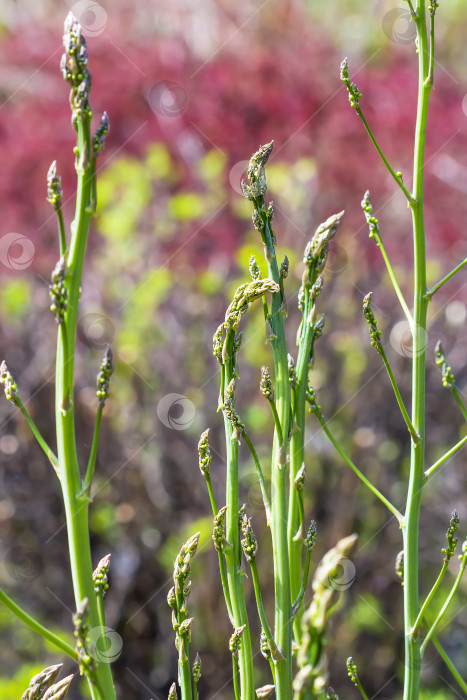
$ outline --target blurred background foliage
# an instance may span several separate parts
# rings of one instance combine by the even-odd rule
[[[108,596],[108,623],[123,637],[124,654],[113,664],[121,698],[164,697],[177,672],[167,595],[173,560],[184,540],[199,529],[202,543],[193,567],[194,644],[203,659],[202,696],[232,697],[227,643],[230,631],[220,592],[207,495],[197,464],[196,445],[200,432],[210,425],[214,455],[212,479],[219,496],[224,486],[223,432],[217,409],[218,377],[210,341],[237,286],[247,279],[250,253],[262,264],[262,249],[239,185],[251,153],[273,137],[276,145],[268,169],[269,193],[275,204],[278,247],[292,262],[287,284],[290,342],[294,348],[302,251],[319,222],[343,208],[345,219],[333,243],[319,305],[327,318],[325,332],[317,347],[312,382],[333,429],[359,465],[401,509],[408,464],[408,437],[377,354],[371,351],[361,309],[362,297],[371,289],[386,346],[404,396],[409,398],[410,342],[379,253],[368,236],[359,201],[369,186],[384,240],[407,294],[411,284],[410,218],[404,200],[381,165],[339,82],[339,61],[348,55],[353,76],[363,93],[362,106],[393,165],[409,179],[416,100],[416,61],[407,5],[401,0],[313,2],[270,0],[261,4],[222,0],[114,3],[3,0],[0,10],[0,184],[2,215],[0,231],[0,340],[2,352],[37,423],[52,444],[55,322],[48,310],[48,281],[58,253],[55,219],[45,199],[45,176],[54,158],[63,179],[66,220],[72,220],[74,187],[73,146],[66,87],[59,70],[63,19],[70,8],[79,16],[88,39],[96,118],[106,108],[112,127],[99,167],[98,203],[83,286],[77,361],[77,416],[83,462],[89,451],[96,407],[95,376],[107,342],[111,343],[117,362],[102,434],[91,519],[95,560],[112,551],[111,591]],[[330,632],[330,682],[343,698],[358,697],[346,677],[345,659],[351,654],[358,660],[360,677],[370,696],[397,698],[403,669],[401,589],[393,571],[401,534],[382,508],[341,463],[311,418],[308,429],[307,512],[317,520],[319,536],[314,562],[343,535],[359,532],[354,579]],[[61,501],[49,466],[19,418],[3,400],[0,404],[0,583],[40,618],[69,633],[73,608]],[[430,116],[427,155],[427,225],[431,284],[466,256],[464,225],[467,215],[467,89],[465,77],[467,6],[452,0],[438,10],[438,62]],[[432,301],[428,347],[428,463],[434,461],[466,432],[461,416],[443,389],[433,356],[435,341],[441,336],[463,393],[466,385],[466,287],[459,276]],[[437,573],[452,507],[467,521],[464,462],[460,453],[427,489],[422,521],[422,589],[428,590]],[[267,464],[271,418],[256,387],[260,365],[270,361],[259,307],[247,315],[240,369],[239,411]],[[0,698],[19,698],[33,672],[59,657],[1,609]],[[267,603],[271,601],[268,537],[254,467],[247,453],[242,451],[242,495],[261,535],[260,573]],[[442,637],[460,671],[467,675],[465,586],[450,610],[450,627]],[[434,651],[429,651],[423,669],[426,700],[451,697],[449,674]],[[258,676],[258,685],[268,680],[266,663]],[[70,698],[85,697],[77,683]]]

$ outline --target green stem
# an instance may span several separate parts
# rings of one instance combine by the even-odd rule
[[[406,317],[411,329],[413,328],[413,318],[400,287],[393,268],[384,245],[380,234],[375,232],[374,236],[376,244],[380,249],[383,258],[392,284],[397,297]]]
[[[425,0],[417,0],[415,21],[418,39],[419,71],[419,83],[414,155],[413,192],[411,203],[413,224],[414,266],[414,315],[412,374],[412,423],[421,440],[411,445],[410,473],[407,496],[404,535],[404,605],[405,657],[404,700],[417,700],[419,696],[420,680],[420,636],[410,634],[417,620],[419,608],[419,525],[421,502],[424,483],[425,429],[426,318],[427,314],[426,285],[426,260],[424,214],[424,177],[426,130],[429,99],[431,87],[426,81],[429,68],[428,43],[425,8]]]
[[[77,660],[76,651],[70,646],[56,635],[38,622],[33,618],[18,605],[0,588],[0,601],[8,608],[31,629],[50,642],[63,652],[69,656],[75,661]]]
[[[437,579],[422,606],[415,622],[412,634],[416,634],[418,629],[422,623],[426,611],[432,599],[440,585],[444,577],[448,567],[448,561],[444,561],[440,572]]]
[[[388,161],[371,130],[366,120],[360,107],[356,106],[356,111],[362,122],[372,142],[386,167],[388,171],[404,194],[409,204],[412,205],[414,201],[414,197],[408,190],[403,183],[401,177],[398,176]]]
[[[103,406],[99,405],[97,410],[96,419],[91,450],[88,463],[85,477],[82,488],[82,494],[89,494],[94,473],[97,456],[103,411]]]
[[[393,373],[384,351],[381,347],[379,352],[383,360],[399,407],[410,434],[412,440],[416,445],[421,440],[413,425],[404,403],[397,384]]]
[[[209,496],[210,502],[214,517],[218,514],[218,510],[214,493],[209,473],[205,477]]]
[[[300,582],[303,578],[302,569],[302,556],[303,540],[296,535],[303,529],[303,499],[295,487],[295,479],[304,461],[305,451],[306,392],[308,384],[309,365],[312,354],[314,338],[313,327],[310,316],[311,311],[309,293],[305,293],[303,314],[299,338],[296,368],[296,384],[292,391],[292,401],[295,426],[291,437],[290,452],[289,507],[288,530],[288,537],[291,592],[291,601],[296,601],[300,592]],[[295,642],[299,645],[301,638],[301,619],[304,609],[299,604],[293,624]]]
[[[240,570],[242,554],[240,542],[239,509],[238,440],[232,440],[233,430],[231,422],[224,412],[224,417],[226,444],[227,477],[226,482],[226,538],[228,543],[224,551],[225,557],[227,585],[230,592],[231,610],[235,629],[245,625],[238,655],[238,663],[240,675],[240,692],[242,700],[254,700],[255,696],[254,686],[253,659],[250,633],[243,587],[243,575]],[[223,380],[223,386],[227,388],[234,374],[232,359],[233,349],[233,337],[228,341],[229,358],[222,368]]]
[[[430,301],[434,294],[447,282],[459,271],[467,264],[467,258],[466,258],[458,265],[440,281],[431,288],[425,295],[426,300]]]
[[[234,689],[235,700],[241,700],[242,697],[240,693],[240,690],[238,674],[238,659],[236,654],[232,654],[232,673]]]
[[[466,407],[457,387],[453,386],[451,389],[453,395],[460,408],[464,418],[467,422],[467,407]]]
[[[76,447],[74,409],[74,355],[78,309],[83,265],[91,214],[89,209],[91,186],[90,154],[91,150],[90,119],[78,120],[77,190],[76,209],[67,264],[68,304],[65,320],[58,332],[56,375],[56,422],[58,457],[66,518],[73,585],[77,608],[84,598],[88,598],[88,612],[87,623],[91,629],[100,625],[93,580],[88,517],[88,501],[83,501],[81,495],[81,480]],[[115,691],[112,679],[110,664],[96,662],[96,678],[106,700],[115,700]],[[90,683],[90,690],[93,700],[97,697],[97,689]]]
[[[307,547],[301,586],[299,592],[295,601],[292,607],[292,616],[296,615],[301,606],[306,588],[308,580],[309,571],[311,558],[311,551]]]
[[[58,225],[59,233],[60,256],[65,255],[67,246],[66,245],[66,238],[64,221],[62,212],[61,208],[57,210]]]
[[[463,678],[442,646],[437,637],[433,632],[431,640],[446,665],[462,690],[467,695],[467,683]],[[427,625],[424,620],[425,627]]]
[[[448,596],[435,621],[430,628],[421,646],[421,655],[423,655],[429,641],[440,623],[458,588],[467,564],[467,556],[465,553],[462,557],[459,572]]]
[[[289,700],[292,690],[291,601],[287,524],[288,520],[287,505],[287,470],[286,455],[288,447],[286,443],[291,413],[291,402],[288,369],[287,348],[284,324],[283,300],[280,293],[271,294],[271,323],[274,336],[271,341],[275,373],[275,404],[281,428],[280,433],[276,425],[273,444],[271,473],[272,491],[272,516],[271,527],[273,546],[275,605],[275,642],[285,659],[276,662],[275,685],[276,700]],[[269,277],[279,285],[280,277],[274,246],[274,237],[268,221],[264,221],[265,253]]]
[[[392,503],[378,490],[356,466],[343,450],[330,430],[320,411],[316,411],[316,415],[325,433],[339,454],[350,467],[356,475],[367,487],[388,509],[397,519],[400,525],[404,526],[404,517]]]
[[[266,515],[266,519],[268,526],[271,524],[271,507],[264,476],[255,448],[245,430],[243,428],[242,434],[253,458],[257,472],[259,481]]]
[[[426,84],[432,88],[434,80],[434,71],[435,49],[435,12],[431,10],[430,17],[430,47],[429,66],[429,70],[428,75],[426,79]]]
[[[461,448],[467,441],[467,436],[463,438],[447,452],[435,463],[424,473],[425,480],[432,476],[434,472]]]
[[[58,460],[56,456],[44,439],[38,429],[23,403],[18,396],[17,404],[19,408],[30,428],[39,445],[51,463],[58,475],[59,475],[58,464]]]
[[[258,573],[255,559],[253,558],[250,562],[253,583],[256,602],[261,624],[274,662],[283,660],[283,656],[278,648],[276,644],[268,622],[264,607],[259,581]]]

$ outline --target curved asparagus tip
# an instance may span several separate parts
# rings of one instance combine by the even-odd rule
[[[61,177],[57,175],[56,162],[54,159],[49,169],[47,176],[47,199],[54,209],[56,211],[60,211],[62,203],[62,198]]]
[[[62,700],[67,694],[74,676],[75,675],[71,674],[49,688],[43,697],[43,700]]]
[[[110,382],[110,378],[114,369],[113,360],[113,356],[110,345],[107,345],[106,351],[102,360],[97,378],[97,388],[96,395],[98,399],[99,405],[102,409],[105,405],[106,400],[109,396]]]
[[[2,361],[0,368],[0,383],[4,385],[4,389],[5,395],[8,401],[17,406],[21,405],[20,404],[20,400],[17,385],[14,379],[9,371],[5,361]]]
[[[176,683],[175,682],[171,685],[168,696],[168,700],[178,700],[178,696]]]
[[[94,589],[97,595],[104,597],[106,593],[109,588],[108,579],[108,575],[110,564],[111,554],[109,553],[102,558],[99,562],[98,565],[94,571],[93,574]]]
[[[447,547],[442,549],[441,551],[444,556],[444,561],[447,562],[451,559],[455,552],[458,543],[458,539],[454,536],[459,527],[459,518],[458,514],[456,510],[454,510],[451,515],[450,522],[446,535],[447,543]]]
[[[46,668],[34,676],[31,680],[27,689],[23,694],[21,700],[34,700],[43,698],[44,693],[53,685],[63,665],[64,664],[58,664]]]
[[[357,85],[351,81],[348,68],[348,59],[346,58],[341,62],[340,73],[340,78],[347,90],[349,95],[349,101],[352,107],[352,108],[359,109],[359,101],[362,95],[358,89]]]
[[[201,434],[200,439],[198,444],[199,466],[201,472],[204,477],[208,477],[210,473],[210,467],[212,460],[212,456],[209,445],[209,428]]]
[[[72,111],[72,124],[76,129],[78,121],[92,118],[92,114],[89,99],[89,95],[91,87],[91,76],[88,69],[88,55],[86,41],[79,22],[74,15],[70,12],[65,20],[63,42],[65,50],[61,60],[61,68],[64,78],[71,85],[70,98],[70,104]]]

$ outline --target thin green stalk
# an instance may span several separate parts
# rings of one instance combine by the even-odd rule
[[[99,405],[97,411],[92,443],[91,450],[88,463],[85,477],[82,488],[82,494],[89,494],[96,463],[99,440],[102,420],[103,406]]]
[[[449,560],[444,561],[440,572],[437,579],[424,602],[421,608],[417,618],[415,622],[412,634],[416,634],[418,629],[423,622],[424,615],[429,605],[440,585],[444,577],[447,570],[449,564]]]
[[[430,301],[435,293],[447,282],[459,271],[467,264],[467,258],[466,258],[459,264],[449,273],[436,284],[432,287],[430,289],[425,295],[425,299]]]
[[[356,466],[343,450],[331,432],[325,420],[320,411],[314,411],[322,428],[337,451],[356,475],[367,487],[388,509],[397,519],[401,527],[404,525],[404,517],[392,503],[378,490]]]
[[[32,630],[54,645],[69,656],[75,661],[77,660],[76,651],[69,645],[52,632],[39,623],[18,605],[0,588],[0,601],[7,607]]]
[[[431,639],[432,643],[433,643],[444,662],[457,682],[459,686],[466,695],[467,693],[467,682],[463,678],[446,652],[439,641],[439,640],[433,632]],[[427,627],[425,620],[423,624]]]
[[[399,407],[410,434],[412,441],[416,444],[421,440],[415,429],[405,406],[393,373],[384,351],[384,350],[380,353],[383,360]]]
[[[451,388],[452,393],[455,399],[461,410],[463,416],[465,421],[467,421],[467,408],[460,394],[458,389],[455,386]]]
[[[459,586],[467,564],[467,554],[465,553],[460,557],[461,561],[459,572],[443,606],[442,607],[436,619],[429,629],[420,649],[422,657],[423,655],[428,643],[436,630],[448,608]]]
[[[235,700],[241,700],[242,697],[240,693],[240,688],[238,674],[238,659],[236,655],[232,653],[232,674]]]
[[[262,598],[256,562],[253,557],[250,561],[251,570],[255,596],[258,612],[263,630],[274,662],[282,660],[283,656],[275,643],[273,635],[268,622]]]
[[[259,460],[256,450],[248,435],[244,429],[242,431],[242,436],[249,449],[254,461],[260,485],[263,503],[265,509],[267,525],[270,526],[271,520],[271,508],[270,501],[263,472]]]
[[[465,436],[447,452],[435,463],[424,473],[425,480],[431,476],[452,456],[462,447],[466,444],[467,440],[467,436]]]
[[[92,116],[88,100],[90,87],[90,78],[87,68],[87,59],[81,66],[77,57],[83,44],[79,25],[70,13],[65,26],[65,57],[63,65],[65,76],[71,85],[71,100],[74,124],[77,130],[76,166],[77,176],[76,207],[69,250],[66,262],[66,275],[65,279],[68,295],[66,312],[58,333],[56,367],[56,423],[58,458],[66,518],[69,550],[75,599],[77,610],[86,597],[88,601],[86,622],[90,628],[101,627],[94,588],[88,517],[88,501],[81,498],[81,479],[76,446],[74,408],[74,362],[77,320],[83,266],[88,233],[92,214],[91,193],[93,189],[92,164],[93,157],[90,127]],[[106,700],[116,700],[110,665],[96,661],[96,680]],[[97,689],[90,683],[90,690],[93,700],[97,697]]]
[[[241,561],[241,552],[239,526],[238,440],[234,436],[232,424],[224,410],[224,418],[226,441],[227,476],[226,483],[226,503],[227,507],[225,525],[226,538],[229,545],[224,549],[227,575],[227,585],[230,592],[231,610],[235,628],[245,626],[238,655],[238,661],[240,676],[240,694],[242,700],[254,700],[254,682],[251,641],[243,585],[243,577],[240,571]],[[224,379],[223,383],[226,388],[232,379],[234,373],[231,360],[233,353],[233,337],[229,345],[230,359],[222,368]]]
[[[44,439],[23,403],[19,397],[16,404],[19,408],[30,428],[39,445],[51,463],[58,475],[59,475],[58,466],[58,460],[56,456]]]
[[[57,212],[59,234],[60,256],[66,255],[66,241],[65,226],[62,212],[61,207]]]
[[[419,84],[414,154],[413,195],[411,202],[413,225],[414,267],[414,314],[412,374],[412,423],[421,440],[416,444],[412,441],[411,448],[410,473],[405,516],[404,537],[404,603],[405,659],[404,700],[417,700],[419,696],[420,680],[420,636],[410,634],[417,620],[419,609],[419,526],[421,501],[424,483],[425,427],[426,318],[428,302],[425,297],[426,291],[426,260],[424,214],[424,178],[426,127],[431,86],[426,80],[429,69],[429,55],[425,8],[425,0],[417,0],[415,22],[417,30],[419,63]]]
[[[291,623],[290,619],[291,601],[287,530],[287,481],[286,456],[287,446],[285,436],[288,430],[291,406],[287,352],[281,294],[277,293],[272,295],[271,304],[271,324],[274,336],[271,340],[275,373],[275,402],[282,434],[275,428],[272,459],[272,518],[271,527],[273,543],[275,602],[275,641],[284,658],[276,663],[276,700],[286,700],[290,699],[292,675]],[[269,277],[279,284],[279,271],[273,243],[273,236],[269,221],[265,221],[264,232]]]
[[[292,616],[296,615],[301,606],[306,588],[308,580],[310,564],[311,560],[311,551],[307,548],[306,552],[301,585],[299,592],[295,601],[292,607]]]

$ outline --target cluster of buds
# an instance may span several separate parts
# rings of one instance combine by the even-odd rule
[[[20,402],[17,385],[11,374],[8,369],[5,361],[2,361],[0,368],[0,381],[4,386],[4,390],[7,400],[14,404],[14,405],[19,406]]]
[[[91,77],[88,68],[88,55],[86,41],[78,21],[70,11],[65,22],[63,41],[65,51],[61,60],[61,70],[66,81],[71,85],[70,98],[70,104],[72,111],[72,123],[76,129],[78,122],[93,118],[89,100],[89,95],[91,87]]]
[[[270,401],[274,401],[274,391],[269,369],[263,366],[261,370],[260,390],[264,397]]]
[[[381,333],[378,329],[377,324],[372,308],[372,304],[371,300],[372,294],[371,292],[364,297],[363,304],[363,312],[366,319],[369,325],[370,336],[371,342],[371,346],[376,348],[377,352],[381,354],[383,350],[381,340]]]
[[[66,267],[65,256],[62,256],[55,266],[51,276],[51,283],[49,286],[49,290],[51,301],[50,309],[55,315],[58,323],[62,323],[65,317],[65,313],[68,305],[68,292],[65,284],[66,272]]]
[[[103,598],[109,588],[108,579],[108,575],[110,563],[111,554],[108,554],[100,560],[97,567],[93,573],[94,590],[97,595]]]
[[[351,81],[348,69],[348,60],[346,57],[341,64],[340,74],[340,78],[342,82],[346,88],[349,94],[349,100],[352,108],[359,109],[359,101],[362,96],[356,84],[351,82]]]
[[[250,283],[244,283],[237,289],[233,299],[226,311],[225,320],[218,328],[215,333],[213,339],[213,352],[215,357],[221,362],[225,362],[227,355],[227,340],[231,333],[237,333],[241,318],[248,310],[252,302],[260,298],[267,293],[276,293],[280,291],[279,285],[269,278],[263,279],[255,279]]]
[[[92,148],[93,156],[96,157],[104,148],[105,140],[107,135],[109,131],[109,119],[107,114],[108,113],[104,111],[99,125],[93,135],[92,144]]]
[[[74,676],[70,675],[58,682],[55,682],[63,664],[59,664],[46,668],[32,678],[27,689],[22,695],[21,700],[60,700],[65,697],[69,689],[72,680]]]
[[[293,357],[289,352],[287,357],[288,361],[288,373],[290,386],[293,388],[295,387],[297,382],[297,378],[295,366],[295,362]]]
[[[236,628],[230,638],[229,643],[229,648],[232,654],[237,657],[240,649],[241,643],[241,639],[244,631],[247,625],[245,624]]]
[[[316,522],[312,520],[309,527],[304,541],[306,548],[310,551],[312,550],[315,544],[316,540],[317,533]]]
[[[273,149],[273,140],[271,142],[263,146],[251,157],[247,171],[247,175],[250,182],[249,186],[243,179],[241,183],[243,192],[246,198],[253,201],[258,198],[263,197],[266,192],[267,188],[265,169],[265,165]]]
[[[252,254],[249,261],[249,270],[253,281],[259,280],[261,277],[261,271],[254,255]]]
[[[216,515],[214,519],[214,524],[212,538],[216,551],[223,551],[225,544],[225,520],[226,516],[227,506],[223,506]]]
[[[256,557],[257,551],[257,542],[251,523],[251,519],[247,517],[244,512],[241,522],[241,528],[242,536],[241,545],[247,561],[251,562]]]
[[[76,612],[73,616],[75,643],[75,648],[77,653],[80,675],[84,675],[91,678],[95,672],[95,665],[92,657],[89,653],[86,646],[86,641],[89,631],[89,627],[86,622],[87,614],[88,599],[84,598],[78,607]]]
[[[356,664],[354,662],[352,657],[347,658],[347,667],[348,675],[351,681],[354,685],[358,686],[359,682]]]
[[[441,551],[444,557],[444,561],[447,562],[451,559],[455,552],[458,543],[458,539],[454,536],[459,527],[459,518],[458,514],[456,510],[454,510],[451,515],[449,526],[446,535],[447,543],[447,547],[442,549]]]
[[[324,268],[329,250],[329,242],[335,235],[341,220],[344,214],[344,210],[336,214],[331,216],[317,228],[313,237],[306,247],[304,253],[303,261],[307,266],[309,284],[314,284],[318,276]]]
[[[232,378],[225,392],[224,401],[224,407],[225,413],[232,426],[233,431],[231,439],[233,441],[239,441],[244,429],[244,425],[241,421],[239,416],[236,412],[235,407],[235,398],[236,380]]]
[[[109,396],[110,378],[113,372],[113,357],[110,345],[107,345],[107,348],[101,363],[99,372],[97,376],[97,389],[96,394],[98,401],[100,407],[104,407],[106,400]]]
[[[310,384],[307,388],[306,397],[306,401],[308,404],[309,409],[311,413],[321,414],[321,406],[317,404],[315,392],[312,386]]]
[[[305,468],[305,463],[302,463],[302,464],[295,477],[294,481],[294,485],[295,489],[299,492],[302,492],[304,488],[305,476],[306,466]]]
[[[209,445],[209,428],[203,432],[201,436],[198,444],[199,466],[201,472],[204,477],[208,477],[210,472],[210,467],[212,460],[212,456]]]
[[[61,178],[57,174],[56,161],[53,161],[49,169],[47,176],[47,199],[56,212],[61,209],[62,201],[62,197]]]
[[[395,570],[396,574],[400,580],[403,587],[404,583],[404,552],[402,549],[398,554],[396,558],[395,565]]]
[[[289,260],[287,256],[288,255],[285,255],[280,267],[279,274],[280,278],[283,279],[287,278],[289,270]]]
[[[378,244],[380,240],[379,224],[378,220],[373,214],[373,207],[370,201],[370,193],[368,189],[364,195],[361,204],[365,217],[367,223],[369,227],[369,238],[374,239]]]
[[[438,341],[436,345],[435,352],[435,361],[438,367],[440,367],[442,374],[442,383],[445,388],[453,389],[456,385],[455,378],[451,367],[448,363],[441,341]]]

